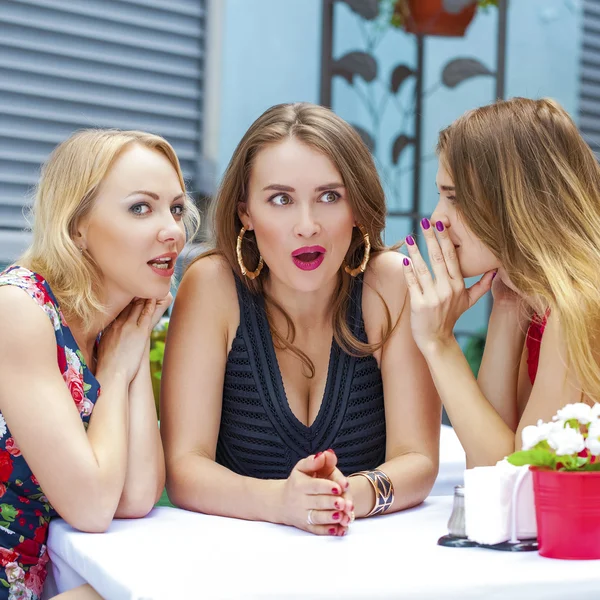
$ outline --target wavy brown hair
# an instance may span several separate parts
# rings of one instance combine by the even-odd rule
[[[269,318],[274,341],[300,358],[312,377],[314,373],[314,366],[308,356],[294,345],[295,331],[294,323],[284,310],[265,290],[265,281],[269,276],[269,267],[265,265],[259,277],[251,281],[241,274],[236,255],[236,241],[242,225],[238,215],[238,204],[248,201],[249,180],[255,156],[265,147],[292,137],[322,153],[331,161],[340,173],[354,217],[369,233],[372,256],[387,249],[382,240],[386,212],[385,197],[372,156],[360,137],[352,127],[329,109],[308,103],[275,105],[269,109],[252,124],[238,145],[228,166],[212,206],[212,249],[196,258],[197,261],[207,255],[218,254],[225,258],[234,272],[253,294],[264,296],[268,316],[273,309],[279,311],[288,323],[286,336],[273,327],[273,319]],[[331,299],[334,339],[345,352],[358,356],[372,354],[386,342],[393,329],[390,312],[384,301],[387,320],[387,326],[380,342],[375,344],[364,343],[354,336],[346,320],[354,279],[340,267],[337,287]],[[244,264],[253,271],[260,260],[254,232],[249,230],[245,235],[242,252]],[[354,228],[351,243],[345,258],[346,263],[354,267],[360,264],[364,255],[364,243],[358,228]]]
[[[567,361],[578,377],[584,393],[596,400],[600,399],[599,341],[600,313],[600,167],[595,156],[564,109],[553,100],[514,98],[468,112],[440,134],[438,148],[441,160],[454,180],[457,209],[468,226],[498,258],[513,283],[525,296],[533,298],[558,316],[567,348]]]

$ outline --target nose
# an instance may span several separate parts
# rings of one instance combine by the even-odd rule
[[[313,208],[309,205],[305,205],[300,208],[297,222],[294,227],[294,234],[300,237],[308,238],[320,233],[320,226],[313,213]]]
[[[431,222],[434,223],[441,221],[446,229],[450,226],[450,221],[447,214],[442,205],[442,200],[440,200],[436,206],[432,214],[431,218]]]
[[[165,216],[161,215],[160,227],[158,234],[158,240],[162,243],[174,243],[177,248],[181,248],[185,243],[186,234],[185,233],[185,227],[180,218],[173,215],[169,209]]]

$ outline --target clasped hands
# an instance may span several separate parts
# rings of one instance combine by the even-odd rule
[[[283,484],[283,496],[281,504],[284,513],[281,517],[281,522],[318,535],[344,536],[350,523],[354,520],[354,504],[349,492],[349,481],[337,467],[337,457],[334,451],[330,449],[310,456],[299,461]]]

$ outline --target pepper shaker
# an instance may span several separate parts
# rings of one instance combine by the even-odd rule
[[[462,538],[466,538],[464,499],[464,485],[457,485],[454,489],[454,497],[452,513],[448,522],[448,531],[451,536]]]

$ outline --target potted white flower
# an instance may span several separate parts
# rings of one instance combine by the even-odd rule
[[[568,404],[556,414],[550,423],[539,421],[537,425],[524,428],[522,433],[523,449],[509,456],[507,461],[516,466],[530,465],[533,476],[539,551],[542,556],[567,559],[600,559],[600,403],[592,407],[583,403]]]

